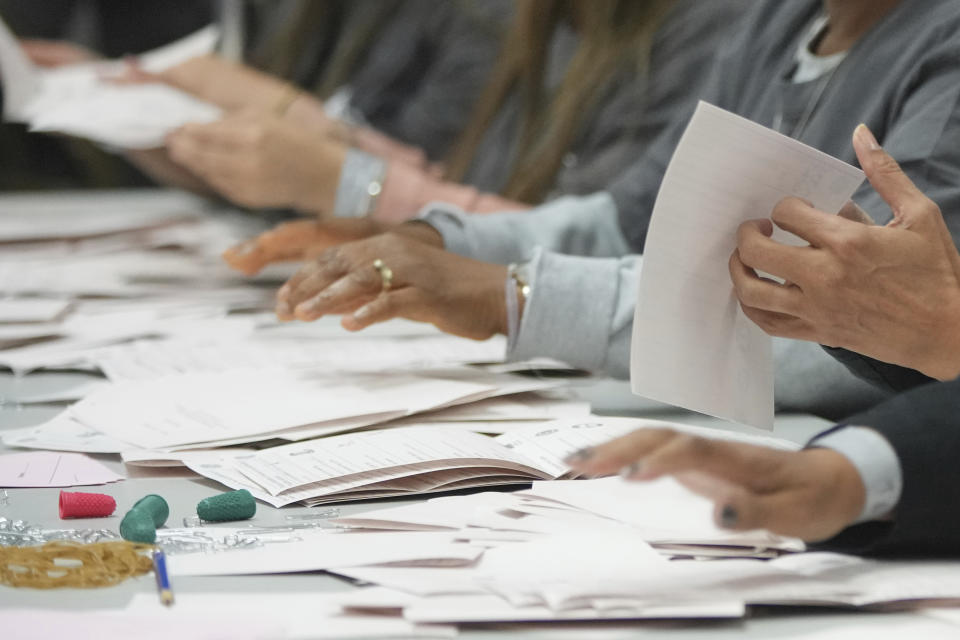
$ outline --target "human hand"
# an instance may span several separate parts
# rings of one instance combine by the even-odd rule
[[[332,209],[346,148],[327,139],[324,135],[309,131],[274,116],[245,111],[208,124],[190,124],[183,126],[168,137],[167,143],[172,159],[197,174],[223,196],[240,205],[251,207],[292,207],[302,211],[318,213]]]
[[[871,184],[892,209],[895,218],[885,226],[869,226],[821,212],[794,197],[779,202],[772,215],[773,223],[811,243],[806,247],[786,246],[771,240],[772,226],[769,220],[748,221],[738,230],[738,246],[728,265],[744,313],[769,334],[843,347],[886,362],[912,368],[941,380],[956,378],[960,371],[960,334],[955,330],[960,322],[960,257],[937,205],[920,192],[894,161],[878,144],[867,128],[861,125],[854,134],[854,149]],[[786,285],[758,276],[759,270],[785,279]]]
[[[156,79],[229,111],[249,110],[272,111],[290,89],[290,85],[282,80],[244,65],[232,62],[216,55],[206,55],[193,58],[153,76]]]
[[[412,238],[391,232],[329,249],[303,268],[280,289],[277,298],[277,315],[282,320],[312,321],[325,315],[339,314],[344,328],[353,331],[396,317],[431,323],[447,333],[481,340],[506,331],[505,295],[506,267],[472,260],[427,245]],[[379,259],[393,274],[389,288],[374,264]]]
[[[674,476],[692,490],[712,500],[715,506],[714,519],[720,527],[737,530],[765,529],[778,534],[814,541],[832,537],[857,520],[865,502],[865,487],[856,468],[844,455],[829,449],[808,449],[800,451],[786,451],[734,442],[697,437],[666,429],[641,429],[599,446],[579,451],[566,460],[575,471],[594,476],[607,475],[619,472],[630,480],[647,481],[669,475]]]
[[[37,39],[23,39],[19,41],[25,54],[36,66],[51,68],[95,61],[100,59],[99,55],[84,47],[65,41]]]
[[[352,241],[359,240],[390,231],[442,248],[442,239],[437,231],[428,225],[409,222],[398,225],[365,217],[361,218],[332,218],[320,220],[304,220],[282,223],[273,229],[224,251],[223,257],[229,266],[248,275],[254,275],[269,264],[287,261],[303,261],[317,256],[328,248]]]
[[[225,251],[223,257],[229,266],[248,275],[254,275],[269,264],[287,261],[303,261],[317,256],[328,248],[352,241],[363,239],[388,231],[387,224],[367,218],[333,218],[325,220],[300,220],[283,223],[270,230]]]

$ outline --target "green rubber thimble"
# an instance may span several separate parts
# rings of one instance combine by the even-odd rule
[[[131,511],[138,510],[143,511],[150,515],[155,527],[159,527],[163,526],[169,516],[169,507],[166,501],[161,496],[154,494],[150,494],[145,496],[136,502],[131,509]]]
[[[200,518],[207,521],[220,522],[251,519],[256,513],[256,501],[247,489],[236,490],[201,500],[197,505],[197,513]]]
[[[153,544],[156,540],[156,526],[152,517],[148,511],[132,508],[124,517],[120,525],[120,533],[123,539],[128,541],[149,544]]]

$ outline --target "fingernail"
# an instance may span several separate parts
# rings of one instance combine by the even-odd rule
[[[257,249],[258,243],[254,240],[248,240],[229,249],[231,253],[237,256],[245,256]]]
[[[867,126],[861,123],[855,130],[855,135],[872,151],[876,151],[882,149],[875,137]]]
[[[356,319],[361,320],[365,318],[370,315],[370,310],[368,306],[364,306],[354,312],[353,317]]]
[[[724,506],[721,512],[721,523],[724,528],[732,528],[737,525],[738,515],[736,509],[730,504]]]
[[[570,463],[574,463],[583,462],[591,458],[595,452],[592,447],[587,447],[574,452],[565,458],[565,462]]]
[[[620,477],[625,479],[630,478],[638,474],[643,467],[642,462],[636,461],[622,468],[619,473]]]

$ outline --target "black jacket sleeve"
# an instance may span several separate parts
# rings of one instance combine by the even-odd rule
[[[873,359],[848,350],[823,346],[825,350],[854,374],[880,388],[889,391],[902,392],[933,381],[933,379],[917,371]]]
[[[874,522],[853,526],[836,537],[816,546],[833,550],[873,555],[932,556],[960,556],[960,379],[949,382],[935,382],[918,387],[848,419],[845,423],[873,428],[889,441],[898,455],[903,475],[903,489],[892,522]]]

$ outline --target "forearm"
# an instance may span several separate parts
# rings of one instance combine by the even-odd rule
[[[212,197],[216,196],[215,192],[199,177],[171,160],[165,149],[150,149],[146,150],[128,150],[124,152],[124,157],[132,164],[160,185],[176,187],[206,197]]]
[[[627,244],[620,232],[615,206],[609,195],[603,192],[589,196],[562,198],[525,212],[508,212],[477,216],[468,215],[450,208],[435,207],[422,214],[421,219],[435,228],[443,238],[445,249],[475,259],[504,264],[529,261],[536,246],[555,253],[595,257],[620,257],[629,254]]]

